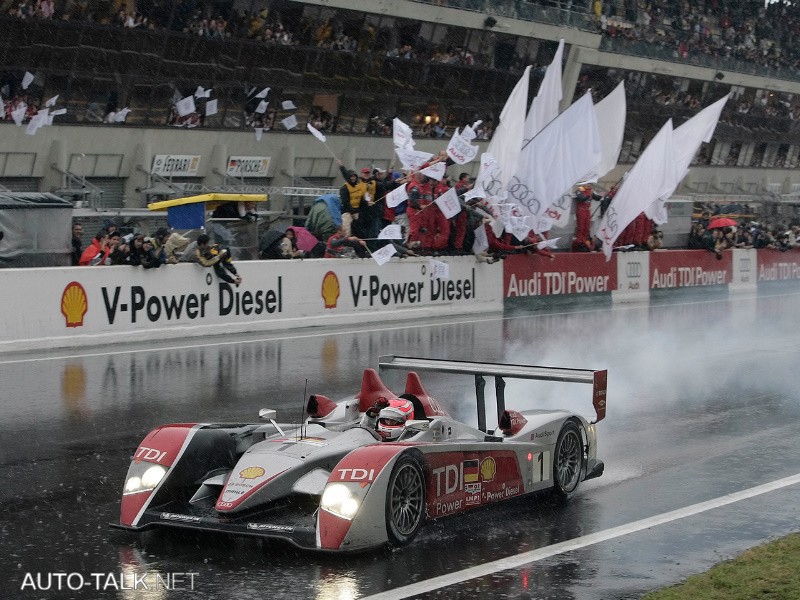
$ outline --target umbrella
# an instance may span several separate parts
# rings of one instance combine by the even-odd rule
[[[313,249],[319,242],[319,240],[305,228],[297,226],[290,226],[286,230],[292,229],[295,234],[297,249],[307,252]]]
[[[722,217],[720,218],[715,218],[708,224],[707,229],[712,229],[730,227],[737,227],[737,222],[729,218]]]

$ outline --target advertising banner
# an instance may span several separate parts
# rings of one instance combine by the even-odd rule
[[[771,249],[764,249],[757,252],[757,280],[759,283],[764,282],[777,281],[796,280],[800,279],[800,252],[796,250],[784,252]]]
[[[661,252],[651,252],[650,257],[650,289],[682,288],[687,287],[724,285],[730,283],[732,279],[732,253],[728,251],[723,252],[719,260],[714,253],[703,250],[670,250]]]
[[[193,177],[198,175],[201,155],[156,155],[153,159],[151,174],[167,177],[171,176],[186,177]]]
[[[270,161],[270,157],[245,156],[230,156],[228,160],[226,172],[228,176],[239,178],[257,177],[261,178],[266,177],[269,169]]]
[[[538,255],[510,255],[503,262],[503,294],[505,298],[595,293],[610,293],[617,288],[616,262],[607,262],[601,253],[582,253],[568,254],[557,254],[555,261]]]
[[[395,259],[380,267],[372,259],[356,260],[322,259],[298,261],[241,261],[236,264],[244,282],[238,287],[220,280],[213,271],[194,264],[165,265],[158,269],[145,270],[138,267],[112,266],[0,270],[0,302],[4,307],[3,326],[0,330],[0,350],[76,345],[118,340],[123,333],[126,340],[151,339],[156,331],[160,337],[286,329],[303,326],[398,320],[423,317],[502,310],[501,266],[478,263],[472,257],[447,257],[448,279],[432,278],[428,259]],[[18,290],[27,291],[23,301]]]

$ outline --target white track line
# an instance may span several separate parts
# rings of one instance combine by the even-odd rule
[[[551,557],[667,523],[688,517],[796,484],[800,482],[800,474],[795,475],[679,509],[549,546],[480,565],[365,597],[361,600],[399,599],[424,594],[451,585],[459,584],[468,580],[519,567]]]
[[[296,340],[300,338],[324,337],[345,335],[350,336],[357,334],[384,331],[393,331],[433,326],[444,326],[477,323],[495,319],[504,320],[511,320],[550,317],[557,315],[579,314],[603,311],[637,310],[676,306],[696,305],[750,299],[743,296],[725,298],[652,305],[648,304],[623,304],[584,309],[539,313],[502,316],[502,311],[498,311],[494,316],[478,318],[469,318],[440,322],[416,323],[384,327],[367,327],[360,329],[345,329],[308,332],[310,333],[287,333],[283,335],[258,337],[242,340],[235,339],[218,342],[202,341],[196,343],[178,344],[162,347],[150,345],[146,342],[134,342],[131,347],[124,350],[99,350],[82,353],[74,353],[70,350],[50,356],[38,356],[14,359],[0,359],[0,365],[34,362],[44,362],[80,358],[100,357],[158,351],[169,351],[185,349],[219,347],[243,344],[262,343],[268,341]],[[797,294],[787,293],[778,296],[792,296]]]

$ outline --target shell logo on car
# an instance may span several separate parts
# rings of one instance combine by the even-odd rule
[[[323,278],[321,288],[321,294],[324,301],[324,307],[327,309],[332,308],[336,308],[339,295],[340,295],[340,285],[337,275],[332,271],[328,271]]]
[[[264,475],[266,470],[262,467],[252,466],[244,469],[238,475],[243,479],[255,479]]]
[[[64,316],[66,320],[66,327],[76,327],[83,326],[84,317],[88,309],[88,301],[86,292],[82,285],[75,281],[71,281],[64,289],[61,300],[61,312]]]
[[[497,466],[495,460],[491,457],[487,457],[481,462],[480,467],[480,472],[482,480],[483,481],[489,482],[493,480],[496,473]]]

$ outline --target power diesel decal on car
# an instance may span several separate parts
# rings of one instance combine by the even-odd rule
[[[411,305],[426,302],[449,302],[475,299],[476,293],[475,268],[471,269],[470,275],[462,279],[430,279],[427,273],[427,268],[422,268],[420,279],[399,281],[384,281],[378,275],[362,276],[348,276],[350,289],[354,307],[365,306]]]
[[[219,282],[216,295],[207,292],[170,295],[149,294],[143,286],[135,285],[125,290],[121,285],[111,288],[101,287],[102,298],[109,324],[114,324],[116,319],[124,314],[130,315],[130,323],[136,323],[140,320],[152,322],[203,319],[211,314],[212,306],[216,307],[218,316],[243,316],[279,313],[283,311],[282,277],[278,275],[275,289],[261,289],[254,292],[246,289],[242,291],[225,282]]]

